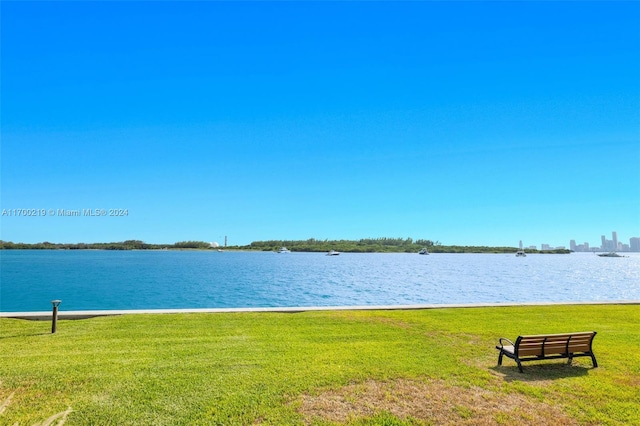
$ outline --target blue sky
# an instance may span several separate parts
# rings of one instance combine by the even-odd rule
[[[197,240],[242,244],[267,239],[355,239],[375,237],[425,238],[458,245],[569,245],[569,239],[600,245],[600,235],[617,231],[621,241],[640,235],[640,2],[5,2],[1,2],[1,122],[2,209],[128,209],[127,217],[1,217],[1,238],[8,241],[99,242],[139,239],[151,243]]]

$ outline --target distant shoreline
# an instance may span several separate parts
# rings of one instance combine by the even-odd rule
[[[54,243],[50,242],[30,243],[16,243],[9,241],[0,241],[0,250],[140,250],[163,251],[234,251],[257,252],[277,252],[281,247],[285,247],[292,252],[308,252],[313,253],[334,250],[344,253],[416,253],[425,248],[430,254],[441,253],[479,253],[514,254],[520,249],[516,247],[470,246],[446,245],[428,240],[419,240],[395,238],[378,238],[376,239],[346,240],[284,240],[256,241],[247,245],[223,246],[213,243],[198,241],[186,241],[169,244],[149,244],[139,240],[128,240],[120,242],[96,243]],[[525,249],[526,254],[570,254],[571,250],[560,248],[549,250]]]
[[[229,247],[220,249],[172,248],[165,249],[115,249],[93,248],[78,249],[62,248],[8,248],[0,247],[0,251],[30,250],[37,251],[145,251],[152,252],[156,251],[187,252],[235,252],[258,253],[266,253],[270,252],[277,253],[277,250],[261,250]],[[517,249],[510,251],[460,251],[456,250],[450,251],[433,251],[428,254],[515,254]],[[411,254],[414,252],[396,251],[346,251],[342,250],[341,253],[356,254],[371,254],[375,253],[382,254]],[[526,252],[527,255],[544,254],[568,254],[573,253],[569,250],[537,250],[535,251]],[[326,251],[300,250],[291,250],[291,253],[323,253]],[[592,252],[596,254],[601,252]]]

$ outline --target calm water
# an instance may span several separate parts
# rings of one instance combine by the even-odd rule
[[[339,256],[326,256],[322,253],[292,253],[288,254],[239,252],[111,251],[64,251],[10,250],[1,252],[0,312],[49,311],[51,299],[62,299],[64,310],[185,308],[345,306],[515,302],[539,302],[640,300],[640,253],[632,253],[624,258],[602,258],[585,252],[566,255],[532,255],[518,259],[512,254],[432,254],[428,256],[413,254],[343,254]]]

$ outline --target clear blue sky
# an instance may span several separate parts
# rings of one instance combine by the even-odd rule
[[[9,2],[1,2],[2,209],[128,209],[127,217],[2,217],[1,239],[17,242],[104,242],[137,239],[152,243],[198,240],[223,242],[225,234],[232,245],[270,239],[355,239],[375,237],[414,237],[461,245],[569,245],[569,239],[600,245],[600,235],[617,231],[621,241],[640,235],[640,2]]]

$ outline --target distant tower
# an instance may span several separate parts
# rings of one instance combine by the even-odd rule
[[[225,236],[224,245],[226,248],[227,246],[227,236]]]
[[[613,246],[613,250],[617,250],[618,248],[618,243],[617,232],[615,231],[612,232]]]
[[[521,239],[519,242],[519,249],[522,250],[523,248],[523,244]]]
[[[604,235],[602,235],[601,238],[601,243],[602,241],[601,248],[602,250],[606,250],[607,246],[606,241],[606,239]]]
[[[576,251],[576,241],[574,240],[570,240],[570,248],[572,251]]]

